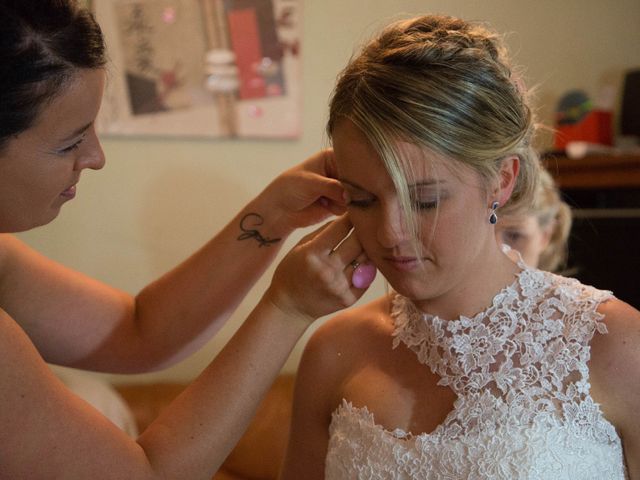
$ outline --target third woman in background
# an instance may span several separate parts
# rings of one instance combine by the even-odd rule
[[[547,170],[541,168],[538,185],[534,193],[533,200],[527,208],[522,208],[513,213],[502,213],[496,227],[496,231],[499,242],[507,245],[520,253],[524,261],[527,265],[547,271],[554,272],[560,271],[566,267],[568,241],[572,223],[572,215],[570,207],[562,200],[561,195],[552,177]]]

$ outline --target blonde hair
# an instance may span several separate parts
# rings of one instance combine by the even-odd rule
[[[539,261],[538,268],[549,271],[556,271],[566,266],[568,241],[572,223],[572,215],[570,207],[564,202],[552,177],[545,169],[540,170],[540,181],[534,196],[534,200],[527,214],[535,217],[541,229],[551,227],[551,234],[549,244],[541,254]]]
[[[531,144],[535,129],[533,116],[522,83],[513,74],[500,38],[483,26],[446,16],[427,15],[393,23],[366,45],[349,63],[340,75],[330,101],[330,111],[327,129],[330,138],[338,122],[348,118],[363,132],[384,163],[394,183],[404,212],[408,220],[414,218],[407,184],[412,175],[398,145],[400,141],[409,142],[473,168],[487,184],[496,179],[503,159],[514,154],[520,159],[520,171],[511,198],[502,208],[512,212],[530,203],[537,181],[539,159]],[[416,221],[407,221],[407,227],[417,233]]]

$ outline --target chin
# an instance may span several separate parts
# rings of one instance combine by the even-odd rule
[[[433,282],[428,282],[427,278],[419,278],[415,277],[411,278],[406,275],[401,278],[392,278],[385,276],[390,285],[393,290],[401,295],[410,299],[411,300],[424,300],[430,298],[435,295],[435,292],[431,292],[433,286]]]
[[[57,218],[60,212],[59,208],[53,212],[49,212],[49,214],[36,217],[25,218],[18,221],[14,226],[14,228],[10,231],[16,233],[27,231],[30,230],[47,225]]]
[[[432,300],[435,296],[435,294],[431,292],[426,292],[423,288],[422,290],[416,289],[407,289],[403,291],[396,291],[401,295],[412,301],[412,302],[417,304],[421,302]]]
[[[442,272],[430,270],[429,272],[424,272],[420,274],[394,276],[386,277],[389,284],[394,291],[410,300],[414,303],[428,302],[438,298],[450,289],[450,285],[451,279]]]

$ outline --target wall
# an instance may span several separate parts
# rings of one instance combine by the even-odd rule
[[[126,291],[134,293],[189,254],[215,232],[274,176],[326,144],[323,132],[327,101],[336,75],[358,45],[389,20],[410,13],[447,13],[469,19],[486,20],[496,29],[508,33],[507,40],[517,63],[526,67],[525,76],[529,85],[538,85],[538,108],[543,121],[550,122],[552,109],[561,94],[571,88],[581,88],[595,96],[603,85],[610,83],[619,88],[624,70],[640,67],[640,2],[633,0],[610,2],[575,0],[530,2],[507,0],[369,0],[365,2],[350,0],[308,1],[304,2],[304,32],[303,43],[304,133],[298,141],[212,141],[149,139],[103,139],[108,162],[102,172],[87,172],[78,187],[78,198],[66,206],[56,222],[19,236],[31,245],[53,258]],[[191,358],[168,370],[125,380],[188,380],[196,375],[228,339],[268,285],[271,269],[249,295],[228,324],[208,345]],[[298,345],[285,368],[295,370],[306,336]],[[378,279],[364,301],[384,293],[384,283]],[[110,376],[115,381],[122,381],[124,377]]]

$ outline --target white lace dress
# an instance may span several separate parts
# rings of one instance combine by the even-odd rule
[[[416,435],[401,430],[389,431],[380,426],[366,408],[357,408],[345,400],[333,414],[326,464],[326,479],[434,479],[623,480],[626,474],[620,438],[590,395],[588,377],[589,343],[595,332],[606,333],[606,328],[595,308],[611,297],[610,293],[585,286],[574,280],[527,268],[520,262],[521,271],[516,281],[496,296],[491,307],[473,318],[461,317],[450,322],[421,312],[407,299],[396,294],[392,314],[395,323],[394,348],[401,342],[414,351],[420,361],[441,377],[439,384],[450,387],[458,396],[453,410],[433,432]]]

